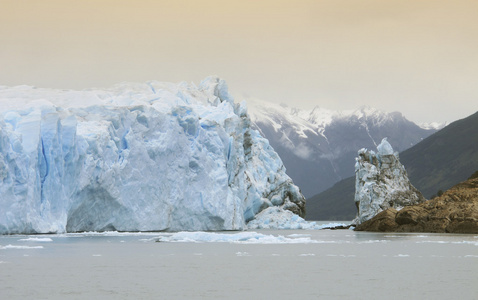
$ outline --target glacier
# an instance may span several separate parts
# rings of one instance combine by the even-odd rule
[[[152,231],[241,230],[246,228],[246,223],[267,207],[277,206],[301,216],[305,214],[305,200],[299,189],[286,174],[282,161],[266,139],[252,129],[245,102],[235,103],[224,80],[213,76],[205,79],[197,86],[191,83],[163,83],[154,81],[143,83],[122,83],[108,89],[94,89],[79,91],[46,89],[27,86],[0,87],[0,234],[56,233],[90,231]]]
[[[358,151],[358,155],[355,166],[355,194],[354,199],[358,211],[356,219],[352,223],[358,225],[372,218],[379,213],[392,207],[399,210],[406,206],[417,204],[426,201],[422,194],[410,182],[406,171],[404,167],[400,162],[398,152],[394,152],[393,148],[387,140],[387,138],[383,138],[381,142],[377,147],[377,152],[363,148]]]

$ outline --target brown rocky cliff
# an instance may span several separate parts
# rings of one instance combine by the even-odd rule
[[[441,196],[417,205],[408,206],[398,211],[392,208],[384,211],[380,213],[371,219],[357,226],[355,230],[362,231],[401,232],[426,232],[449,233],[470,233],[474,234],[478,233],[478,178],[473,178],[456,185],[447,191]]]

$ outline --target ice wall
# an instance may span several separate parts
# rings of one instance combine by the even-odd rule
[[[193,230],[239,230],[258,213],[267,207],[276,205],[303,216],[305,200],[298,189],[287,175],[280,159],[266,140],[251,128],[245,103],[235,104],[224,81],[215,77],[208,77],[198,86],[184,83],[176,84],[153,82],[142,84],[122,84],[106,90],[71,91],[42,89],[24,86],[0,89],[0,234],[118,230],[122,231]]]

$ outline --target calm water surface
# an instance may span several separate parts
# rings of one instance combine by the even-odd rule
[[[286,231],[254,230],[263,234],[296,238],[306,238],[309,242],[278,244],[248,244],[221,242],[153,242],[159,234],[82,234],[26,236],[0,236],[0,299],[292,299],[478,299],[478,235],[420,234],[390,234],[355,232],[348,230],[290,230]]]

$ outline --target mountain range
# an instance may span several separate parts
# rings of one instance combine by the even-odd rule
[[[428,199],[440,194],[454,185],[467,179],[469,175],[478,170],[478,111],[472,115],[466,118],[453,122],[409,149],[400,153],[400,160],[407,171],[411,183]],[[333,187],[307,199],[306,209],[308,220],[352,220],[357,213],[354,202],[354,177],[350,177],[336,183]]]
[[[357,150],[362,148],[375,149],[383,137],[387,137],[389,141],[398,152],[410,148],[445,125],[434,123],[420,126],[408,120],[399,112],[387,113],[371,107],[363,106],[356,110],[342,111],[335,111],[318,107],[308,110],[294,108],[286,105],[251,99],[247,99],[248,112],[255,127],[267,138],[284,163],[288,174],[306,197],[311,197],[329,188],[337,182],[354,174],[354,163]]]

